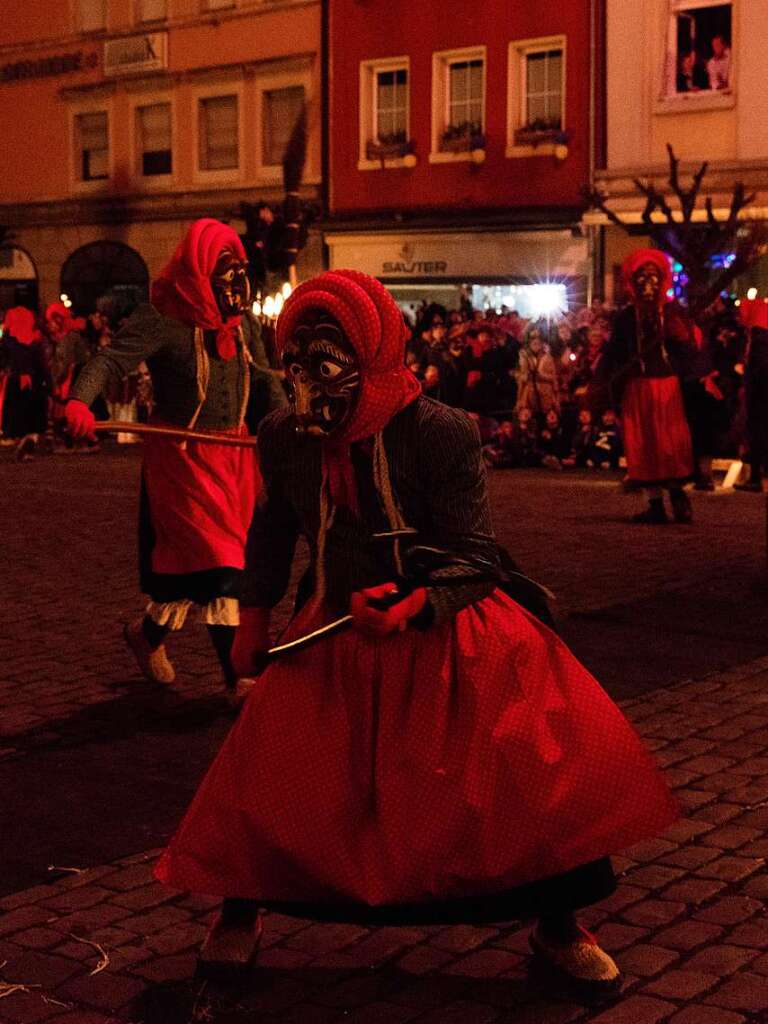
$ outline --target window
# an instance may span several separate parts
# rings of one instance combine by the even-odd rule
[[[477,59],[466,61],[453,61],[449,63],[448,127],[457,131],[466,130],[472,133],[481,133],[483,124],[483,60]]]
[[[402,160],[414,150],[410,140],[409,113],[409,62],[407,57],[398,57],[360,63],[360,104],[359,108],[360,148],[358,169],[370,170],[387,166],[403,166]]]
[[[432,136],[432,152],[429,159],[433,162],[441,162],[446,159],[469,159],[471,150],[484,148],[485,114],[485,47],[437,53],[433,55]]]
[[[212,171],[239,168],[238,117],[238,95],[223,95],[199,100],[199,166],[201,170]]]
[[[666,93],[670,96],[703,92],[707,93],[728,92],[732,84],[732,63],[731,50],[732,28],[732,4],[711,0],[671,0],[670,17],[667,36]]]
[[[305,88],[299,85],[279,89],[265,90],[262,94],[262,165],[270,167],[282,165],[289,140],[303,107],[305,100]]]
[[[525,56],[525,96],[524,127],[529,129],[560,130],[562,126],[563,60],[562,48],[529,52]]]
[[[408,136],[408,72],[405,67],[391,70],[380,70],[375,73],[375,125],[374,138],[378,144],[387,144],[406,143]]]
[[[75,119],[76,133],[76,164],[79,180],[86,182],[107,179],[109,175],[108,117],[106,111],[76,115]]]
[[[509,48],[507,125],[507,157],[518,157],[540,155],[552,155],[557,147],[567,143],[565,118],[566,80],[566,39],[563,35],[511,42]]]
[[[143,22],[166,20],[167,16],[167,0],[139,0],[139,20]]]
[[[139,107],[136,111],[139,148],[140,174],[145,177],[172,174],[171,112],[171,104],[165,102]]]
[[[107,0],[78,0],[77,15],[78,13],[78,28],[83,32],[91,32],[106,29]]]

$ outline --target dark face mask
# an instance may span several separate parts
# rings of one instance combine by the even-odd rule
[[[210,279],[215,301],[224,322],[232,317],[239,316],[243,313],[248,304],[250,293],[250,288],[246,271],[246,262],[238,257],[230,249],[224,249],[218,259]]]
[[[337,433],[350,419],[357,401],[360,382],[359,362],[353,348],[341,326],[334,317],[321,311],[309,310],[296,327],[293,337],[283,353],[283,361],[292,391],[292,398],[297,432],[322,439]]]
[[[632,276],[636,298],[642,305],[660,305],[661,297],[662,277],[659,269],[654,263],[645,263]]]

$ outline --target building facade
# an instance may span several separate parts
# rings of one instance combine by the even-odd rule
[[[149,283],[169,257],[190,222],[201,215],[222,218],[241,230],[240,203],[277,202],[282,198],[282,157],[302,102],[308,101],[309,145],[302,190],[308,200],[320,197],[320,0],[71,0],[67,2],[8,0],[3,6],[3,32],[0,47],[0,134],[3,144],[0,222],[12,236],[0,249],[0,308],[20,301],[32,305],[68,294],[77,312],[89,312],[105,294],[129,304],[146,296]],[[304,253],[300,276],[318,272],[322,258],[319,236],[314,235]]]
[[[589,183],[595,149],[601,145],[598,3],[587,0],[565,4],[511,4],[497,0],[453,0],[450,5],[404,3],[400,0],[327,0],[329,214],[324,227],[331,267],[353,266],[380,277],[405,305],[424,297],[456,305],[462,290],[470,289],[475,304],[514,306],[527,314],[538,293],[530,287],[546,285],[551,299],[554,283],[582,302],[589,288],[591,257],[588,233],[581,230],[582,188]]]
[[[667,143],[681,160],[681,180],[686,188],[703,161],[709,161],[696,217],[706,219],[705,200],[709,199],[718,218],[726,216],[735,182],[742,182],[754,198],[742,214],[744,220],[768,218],[768,116],[764,80],[765,50],[768,43],[768,5],[762,0],[649,0],[606,0],[606,36],[607,134],[606,159],[596,172],[596,184],[609,198],[608,206],[637,228],[634,237],[609,224],[601,214],[587,214],[584,222],[602,225],[605,288],[609,295],[618,293],[618,268],[628,252],[651,240],[642,227],[643,198],[634,185],[635,178],[650,181],[666,194],[674,210],[680,209],[670,189]],[[738,294],[753,286],[768,296],[768,270],[765,260],[736,285]]]

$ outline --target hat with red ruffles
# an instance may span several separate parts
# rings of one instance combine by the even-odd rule
[[[237,316],[223,320],[209,279],[223,250],[229,249],[241,260],[246,261],[246,255],[239,237],[232,228],[215,219],[203,218],[193,223],[171,259],[152,286],[152,303],[163,314],[189,326],[216,331],[217,350],[221,358],[230,360],[236,353],[235,339],[241,318]]]
[[[336,270],[324,273],[305,282],[296,289],[286,303],[277,323],[277,349],[282,353],[305,313],[310,310],[320,310],[333,316],[341,326],[354,350],[359,363],[360,383],[357,403],[348,422],[339,435],[329,438],[324,444],[331,493],[335,501],[357,509],[357,499],[349,445],[379,433],[395,415],[418,397],[421,391],[418,381],[404,365],[405,346],[408,333],[400,310],[387,289],[374,278],[354,270]]]

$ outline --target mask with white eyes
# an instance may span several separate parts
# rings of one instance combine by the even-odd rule
[[[299,321],[282,357],[290,387],[297,432],[321,439],[338,434],[349,421],[357,402],[360,384],[360,371],[357,356],[342,327],[334,317],[322,310],[308,310]]]

